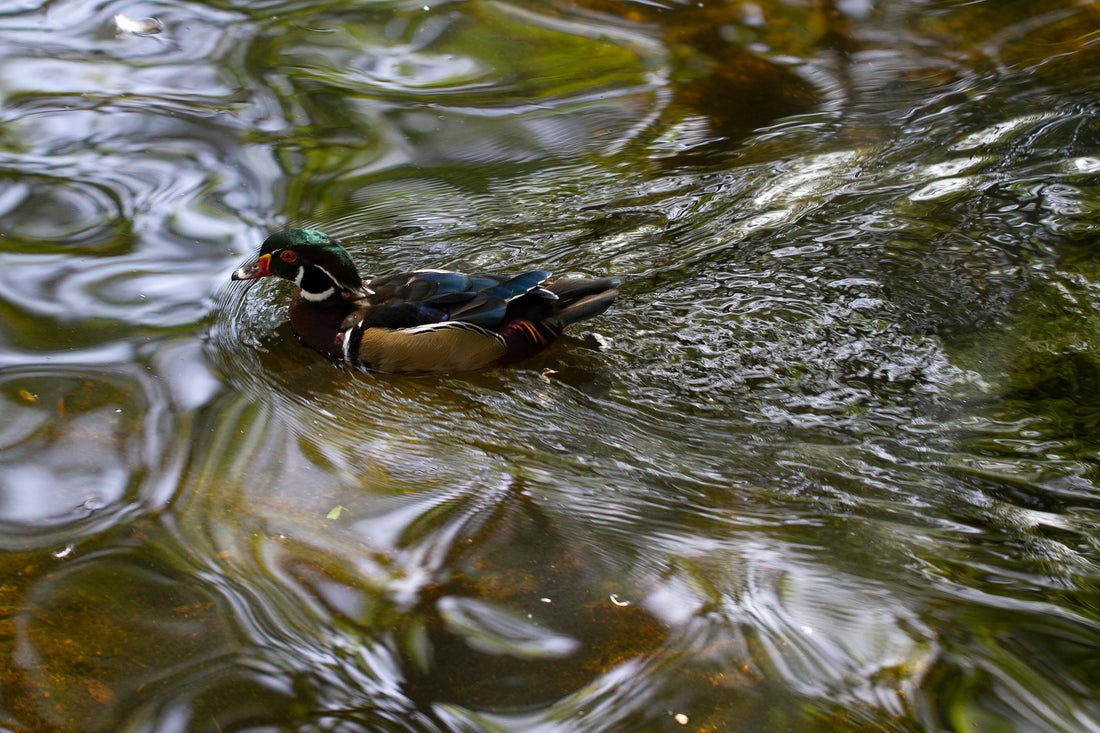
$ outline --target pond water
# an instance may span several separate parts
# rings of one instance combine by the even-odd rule
[[[613,1],[7,0],[0,24],[0,731],[35,731],[1100,731],[1100,277],[1096,247],[1100,218],[1100,4],[1083,0]],[[625,277],[618,303],[528,363],[483,374],[412,378],[340,370],[297,343],[285,320],[293,288],[284,282],[229,283],[229,276],[271,230],[306,223],[340,236],[365,274],[425,267]]]

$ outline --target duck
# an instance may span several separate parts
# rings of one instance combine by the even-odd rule
[[[274,276],[290,281],[300,289],[288,307],[290,327],[301,343],[333,361],[372,371],[400,374],[437,374],[475,371],[511,365],[534,356],[554,343],[568,325],[602,314],[617,297],[621,280],[617,278],[565,278],[551,281],[549,271],[534,270],[515,275],[470,275],[442,269],[422,269],[363,280],[347,250],[337,240],[316,229],[288,229],[273,234],[264,241],[255,260],[236,269],[231,280],[242,281]]]

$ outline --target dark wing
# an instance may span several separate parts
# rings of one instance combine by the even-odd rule
[[[361,301],[361,306],[345,320],[346,327],[362,324],[363,329],[372,327],[398,329],[448,322],[465,322],[495,331],[505,325],[509,304],[524,296],[539,300],[556,300],[557,296],[541,286],[551,274],[545,271],[531,271],[515,277],[495,276],[471,276],[456,272],[433,270],[422,270],[374,279],[366,285],[371,292]]]

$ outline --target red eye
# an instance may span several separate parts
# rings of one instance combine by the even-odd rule
[[[287,263],[293,263],[297,260],[297,256],[295,252],[290,250],[283,250],[280,254],[280,259]]]

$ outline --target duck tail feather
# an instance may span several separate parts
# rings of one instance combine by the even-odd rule
[[[556,317],[563,325],[567,325],[596,316],[605,311],[610,306],[617,296],[619,291],[614,287],[606,288],[590,294],[584,295],[578,299],[569,302],[557,312]],[[559,298],[565,299],[560,293]]]

